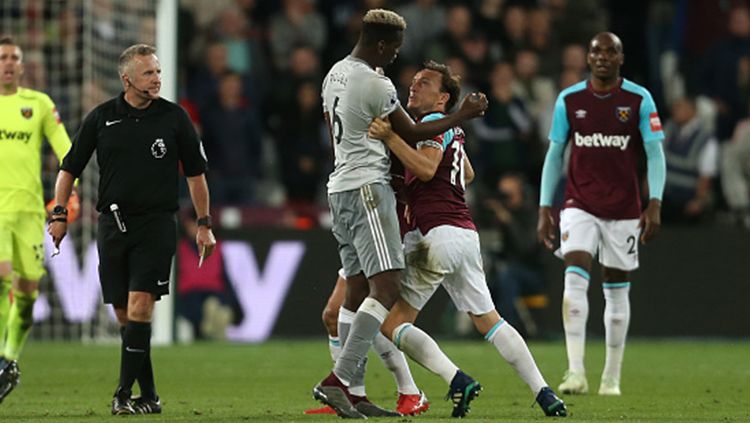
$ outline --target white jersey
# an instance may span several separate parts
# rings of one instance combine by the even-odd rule
[[[396,89],[390,79],[379,74],[364,61],[349,55],[335,64],[324,79],[322,87],[323,110],[329,115],[333,139],[335,156],[334,170],[331,174],[327,185],[329,194],[358,189],[365,185],[377,182],[389,183],[390,177],[390,163],[389,150],[382,141],[368,138],[368,128],[374,118],[387,116],[399,106]]]

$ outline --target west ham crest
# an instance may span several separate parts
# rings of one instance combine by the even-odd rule
[[[629,107],[617,107],[616,109],[616,113],[618,120],[624,123],[628,121],[630,119],[631,113],[631,108]]]
[[[30,107],[22,107],[21,109],[21,113],[24,118],[29,119],[33,116],[33,109]]]

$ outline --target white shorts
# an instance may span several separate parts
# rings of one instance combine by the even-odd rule
[[[402,273],[402,283],[401,296],[406,302],[417,310],[421,310],[437,289],[442,284],[458,310],[478,315],[484,314],[495,309],[489,291],[484,274],[478,234],[473,230],[444,225],[433,228],[424,237],[418,229],[407,233],[404,238],[406,268]]]
[[[638,257],[639,219],[614,220],[602,219],[577,208],[565,208],[560,215],[560,235],[561,244],[560,251],[562,255],[575,251],[585,251],[594,256],[598,255],[599,262],[605,267],[628,271],[637,269],[639,265]]]

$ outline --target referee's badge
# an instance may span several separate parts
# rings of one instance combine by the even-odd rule
[[[33,115],[33,108],[31,107],[22,107],[20,111],[21,111],[21,115],[26,119],[31,119]]]
[[[151,146],[151,152],[153,156],[157,159],[161,159],[166,155],[167,149],[163,139],[158,137]]]
[[[631,107],[617,107],[616,109],[616,113],[618,120],[624,123],[628,121],[630,119],[631,113]]]

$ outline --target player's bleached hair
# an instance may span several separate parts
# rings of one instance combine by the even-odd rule
[[[118,72],[120,76],[125,75],[127,68],[129,68],[135,56],[142,56],[154,54],[156,53],[156,47],[146,44],[136,44],[129,47],[123,51],[119,58],[118,65]]]
[[[449,98],[446,104],[445,110],[446,112],[450,111],[457,102],[460,94],[460,76],[453,74],[451,68],[447,65],[430,60],[423,64],[423,69],[434,71],[441,74],[441,92],[445,92],[449,94]]]
[[[381,24],[395,27],[401,30],[406,30],[406,23],[403,17],[392,11],[384,9],[370,9],[365,15],[362,22],[368,24]]]
[[[372,9],[367,12],[364,17],[361,37],[362,41],[365,45],[373,45],[380,41],[392,42],[398,40],[403,32],[406,28],[406,23],[403,17],[393,11],[382,9]]]

